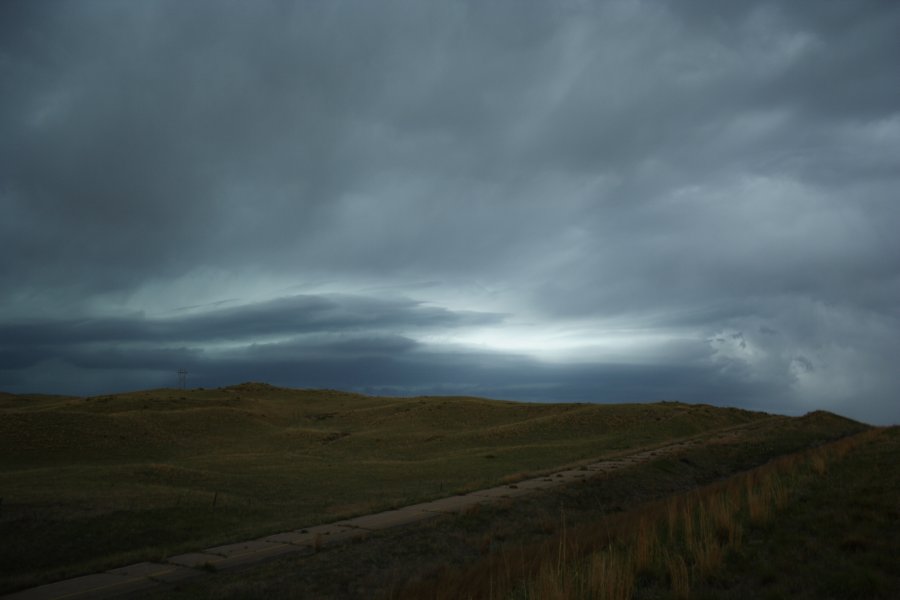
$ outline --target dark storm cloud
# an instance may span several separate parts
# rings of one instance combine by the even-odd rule
[[[34,368],[49,360],[56,360],[78,368],[127,370],[170,373],[172,365],[196,365],[218,360],[226,364],[241,358],[253,364],[268,359],[275,365],[288,363],[341,364],[345,359],[366,360],[405,352],[419,345],[414,340],[391,332],[444,330],[500,322],[502,316],[485,313],[455,312],[403,299],[386,300],[354,296],[307,296],[281,298],[252,305],[220,309],[193,315],[165,318],[148,318],[138,315],[128,317],[55,320],[0,324],[0,372]],[[217,344],[226,343],[230,349],[218,349]]]
[[[214,310],[187,316],[163,318],[146,318],[142,314],[126,317],[53,320],[0,324],[0,338],[9,348],[33,345],[65,346],[99,342],[132,343],[144,342],[169,343],[178,342],[197,343],[226,340],[246,340],[275,335],[283,337],[310,333],[360,331],[375,329],[446,328],[499,322],[503,316],[489,313],[455,312],[404,299],[390,300],[342,295],[320,296],[303,295],[281,298],[255,304]]]
[[[715,400],[794,410],[823,407],[879,421],[899,420],[898,384],[888,357],[899,354],[900,236],[900,75],[900,4],[830,1],[729,3],[708,1],[510,2],[95,2],[3,2],[0,22],[0,386],[43,389],[41,371],[85,391],[140,383],[184,364],[208,374],[207,385],[241,376],[289,384],[393,390],[480,389],[523,398]],[[535,350],[465,348],[455,337],[493,327],[492,335],[516,324],[571,336],[573,349],[602,343],[612,330],[681,340],[605,358],[569,354],[567,364],[541,362]]]

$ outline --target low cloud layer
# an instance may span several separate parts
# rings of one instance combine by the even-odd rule
[[[327,2],[48,2],[3,2],[0,16],[0,389],[89,394],[174,383],[176,368],[188,368],[192,385],[215,386],[248,379],[389,393],[467,393],[533,400],[642,401],[666,399],[746,406],[792,414],[820,408],[879,423],[900,421],[899,385],[891,359],[900,353],[900,203],[900,74],[900,6],[882,2],[651,2]]]

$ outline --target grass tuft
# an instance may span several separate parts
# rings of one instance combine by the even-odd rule
[[[685,600],[690,597],[690,585],[687,565],[681,554],[671,554],[666,556],[665,562],[669,580],[670,588],[675,598],[681,600]]]

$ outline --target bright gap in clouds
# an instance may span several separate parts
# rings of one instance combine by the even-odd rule
[[[669,332],[644,329],[618,328],[603,328],[596,325],[570,326],[559,326],[536,324],[521,325],[505,324],[500,326],[479,327],[456,333],[449,340],[445,335],[438,338],[426,336],[422,341],[429,342],[448,342],[475,349],[524,355],[547,362],[572,362],[647,363],[661,359],[665,348],[674,342],[683,341],[684,337]]]

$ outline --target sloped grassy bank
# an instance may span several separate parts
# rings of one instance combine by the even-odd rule
[[[876,485],[873,477],[884,463],[878,457],[897,459],[896,431],[873,430],[808,450],[786,455],[753,470],[572,530],[564,529],[553,543],[533,550],[519,579],[504,577],[503,559],[491,558],[490,588],[495,597],[576,599],[689,598],[803,597],[808,598],[895,598],[900,586],[896,571],[896,520],[897,476],[881,472]]]
[[[537,543],[512,545],[465,568],[445,571],[430,582],[404,587],[398,597],[601,598],[757,597],[760,590],[785,597],[894,597],[900,578],[890,576],[891,544],[851,532],[858,527],[871,533],[872,522],[887,525],[896,513],[897,470],[889,472],[882,465],[892,452],[897,459],[897,430],[870,429],[838,439],[816,438],[802,425],[824,432],[840,423],[832,414],[816,413],[801,419],[792,437],[774,427],[756,439],[687,452],[677,459],[662,459],[622,478],[619,484],[646,485],[650,469],[664,472],[659,485],[673,492],[636,505],[596,502],[592,512],[590,495],[574,492],[577,501],[560,499],[560,519],[551,536]],[[842,539],[841,548],[880,550],[854,560],[836,553],[822,557],[811,550],[823,533]],[[835,527],[835,515],[847,514],[844,504],[861,503],[882,509],[863,516],[848,533]],[[763,542],[772,539],[770,553],[786,561],[779,567],[770,559],[757,565],[753,560]],[[698,485],[679,491],[673,485],[685,471],[696,471]],[[794,564],[798,546],[812,559],[823,562],[812,569],[803,563],[786,570],[783,565]],[[827,586],[813,580],[840,566],[842,577],[826,576]],[[817,524],[815,536],[806,535],[795,523]],[[874,494],[871,482],[879,473],[885,477]],[[733,470],[738,472],[708,484],[703,481]],[[650,500],[654,492],[633,494],[633,500]],[[763,464],[747,470],[741,468],[769,457]],[[831,487],[841,487],[843,494],[828,494]],[[804,448],[797,452],[788,451],[792,446]],[[836,519],[848,526],[846,517]]]

